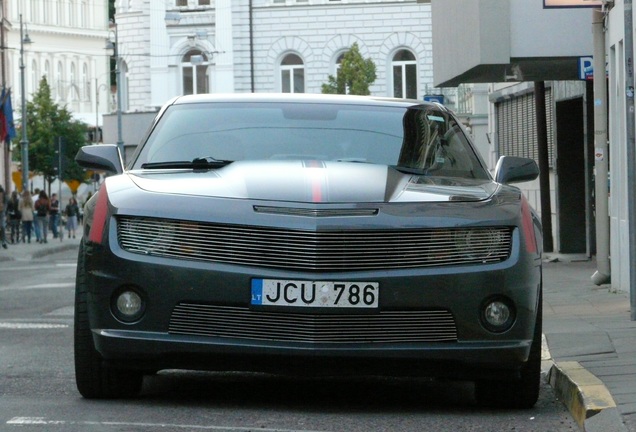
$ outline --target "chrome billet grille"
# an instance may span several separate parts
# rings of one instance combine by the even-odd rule
[[[118,238],[120,246],[126,251],[153,256],[261,267],[308,271],[340,271],[401,269],[474,264],[494,263],[506,260],[511,254],[512,229],[508,227],[433,229],[424,229],[309,231],[267,227],[217,224],[143,217],[118,217]]]
[[[183,303],[176,306],[173,311],[168,332],[173,334],[227,338],[235,338],[268,341],[311,343],[372,343],[452,342],[457,340],[456,324],[452,315],[448,310],[400,311],[380,312],[376,314],[315,314],[262,311],[252,310],[248,308]]]

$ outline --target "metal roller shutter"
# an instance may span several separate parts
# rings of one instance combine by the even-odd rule
[[[496,116],[497,146],[499,155],[515,156],[533,158],[538,162],[538,156],[534,94],[530,93],[495,103]],[[554,160],[553,110],[552,91],[548,88],[546,92],[546,112],[548,143],[549,165],[553,168]]]

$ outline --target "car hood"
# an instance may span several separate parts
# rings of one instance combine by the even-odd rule
[[[482,180],[451,178],[406,174],[388,166],[362,163],[317,161],[239,161],[218,169],[197,171],[189,170],[136,170],[127,172],[130,178],[140,189],[155,193],[245,199],[316,203],[413,202],[480,201],[488,199],[497,189],[497,184],[490,180]]]

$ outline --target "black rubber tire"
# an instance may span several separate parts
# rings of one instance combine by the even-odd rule
[[[138,395],[141,390],[144,375],[139,371],[108,368],[103,365],[102,358],[95,348],[88,318],[85,255],[83,244],[80,244],[77,267],[76,284],[74,326],[74,353],[76,384],[81,395],[86,398],[130,398]]]
[[[480,380],[475,383],[475,397],[479,405],[497,408],[524,409],[532,408],[536,403],[539,396],[541,380],[541,356],[542,334],[542,294],[540,291],[536,323],[530,352],[528,361],[522,370],[520,379],[510,381],[488,380]]]

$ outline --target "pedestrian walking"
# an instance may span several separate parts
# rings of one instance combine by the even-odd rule
[[[22,199],[20,201],[20,208],[22,220],[22,240],[23,244],[27,239],[29,244],[31,242],[31,234],[33,226],[34,216],[34,212],[35,212],[33,199],[28,191],[24,191],[22,195]]]
[[[71,197],[65,209],[65,214],[67,218],[67,223],[66,227],[68,235],[68,238],[75,238],[77,226],[78,225],[79,207],[75,198]]]
[[[40,226],[37,222],[35,215],[35,208],[34,206],[34,210],[33,229],[35,234],[36,240],[39,244],[41,241],[41,233]],[[35,188],[34,193],[34,195],[32,195],[32,202],[35,204],[39,198],[40,190],[39,188]]]
[[[35,203],[35,213],[36,211],[35,221],[40,230],[40,243],[47,243],[48,231],[48,218],[50,207],[50,201],[46,193],[43,189],[42,191],[40,191],[38,199]]]
[[[7,244],[6,235],[6,214],[7,210],[8,198],[6,195],[4,188],[0,184],[0,240],[3,248],[6,249],[8,248]]]
[[[58,238],[59,232],[58,234],[59,219],[60,215],[59,213],[60,207],[60,203],[57,194],[53,193],[50,198],[49,209],[49,227],[53,235],[53,238]]]
[[[20,202],[17,191],[13,191],[7,205],[7,215],[10,233],[10,243],[15,244],[20,242],[21,211],[19,207]]]

